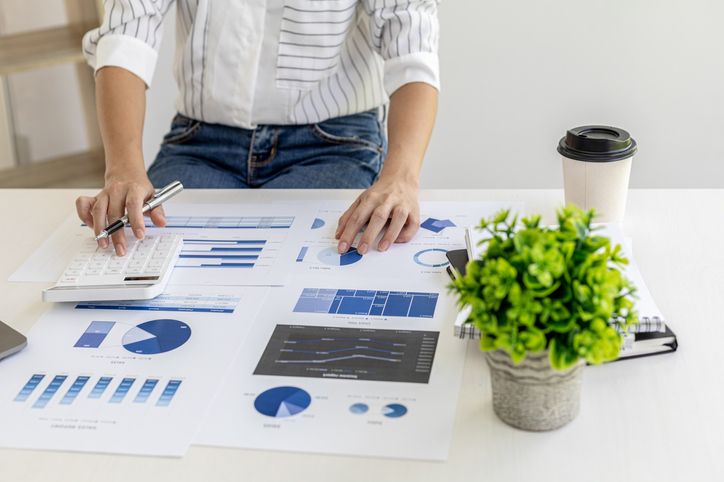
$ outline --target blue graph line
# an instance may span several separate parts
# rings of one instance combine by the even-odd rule
[[[326,338],[314,339],[292,340],[288,340],[284,343],[294,344],[309,343],[332,342],[346,341],[355,342],[366,342],[378,344],[382,345],[399,346],[405,346],[407,344],[384,341],[376,340],[369,338],[341,338]]]
[[[294,353],[320,354],[331,354],[359,350],[364,350],[376,352],[385,353],[392,355],[404,355],[404,352],[398,352],[387,350],[377,349],[369,347],[363,346],[354,346],[356,347],[342,348],[333,350],[321,351],[307,350],[285,349],[280,350],[281,352]]]
[[[314,364],[321,364],[333,362],[340,361],[355,359],[368,359],[372,360],[385,361],[397,363],[401,363],[403,360],[388,358],[378,357],[360,354],[356,354],[343,357],[339,357],[321,360],[276,360],[275,363],[286,364],[305,364],[309,363]]]

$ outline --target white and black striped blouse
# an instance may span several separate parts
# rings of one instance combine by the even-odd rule
[[[104,23],[84,36],[83,49],[89,64],[97,70],[105,66],[118,66],[133,72],[150,85],[157,59],[164,16],[176,2],[176,43],[175,74],[179,88],[178,110],[189,117],[210,122],[249,128],[259,124],[303,124],[319,122],[329,118],[358,113],[383,105],[394,91],[406,83],[425,82],[439,89],[437,0],[106,0]]]

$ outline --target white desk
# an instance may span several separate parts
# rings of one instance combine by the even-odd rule
[[[183,459],[169,459],[85,454],[0,450],[0,481],[191,481],[391,481],[415,480],[436,481],[633,481],[724,481],[724,355],[720,351],[724,338],[724,191],[696,190],[643,190],[631,192],[625,230],[633,238],[636,259],[656,300],[678,334],[680,345],[678,353],[586,368],[581,415],[570,425],[553,433],[527,433],[505,426],[492,412],[487,368],[474,343],[467,345],[467,359],[449,460],[444,463],[422,462],[192,447]],[[5,226],[0,245],[0,318],[25,333],[47,307],[40,301],[40,284],[9,284],[5,280],[72,210],[77,190],[1,190],[0,195],[0,218]],[[561,191],[429,191],[422,194],[423,200],[525,200],[528,211],[542,212],[549,219],[562,198]],[[184,193],[184,201],[213,202],[312,199],[352,199],[352,191],[201,191]]]

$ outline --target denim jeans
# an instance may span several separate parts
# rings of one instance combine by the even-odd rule
[[[179,114],[173,120],[171,129],[165,137],[157,157],[147,171],[153,186],[160,187],[179,179],[187,188],[368,188],[380,173],[386,149],[386,139],[376,110],[332,119],[317,124],[284,126],[263,125],[251,130],[198,121]]]

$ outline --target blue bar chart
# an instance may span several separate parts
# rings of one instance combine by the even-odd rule
[[[61,405],[69,405],[73,403],[90,378],[89,376],[78,376],[63,397],[60,402]]]
[[[81,310],[94,310],[101,309],[105,310],[134,311],[179,312],[224,313],[233,313],[240,301],[240,297],[233,295],[206,295],[186,294],[180,295],[162,294],[150,300],[93,302],[78,303],[75,308]]]
[[[265,239],[246,240],[218,239],[193,238],[185,239],[175,268],[253,268],[256,264],[267,243]]]
[[[170,380],[167,384],[157,402],[155,406],[164,407],[168,407],[176,394],[182,382],[181,380]]]
[[[79,348],[98,348],[106,338],[116,323],[112,321],[92,321],[88,327],[75,344],[74,347]]]
[[[21,389],[13,401],[20,402],[25,402],[39,385],[41,381],[45,378],[45,374],[35,374],[31,376],[31,377]]]
[[[167,216],[165,228],[202,229],[290,229],[294,221],[294,216],[222,216],[217,217],[211,216]],[[146,227],[152,227],[150,220],[146,220]]]
[[[96,383],[90,393],[88,398],[93,399],[97,399],[101,398],[105,391],[113,380],[113,377],[101,377]]]
[[[44,409],[54,403],[60,406],[73,406],[80,403],[82,407],[100,407],[107,404],[115,405],[128,404],[137,406],[152,403],[156,406],[163,407],[169,406],[177,394],[182,381],[175,378],[168,380],[160,394],[154,397],[154,392],[158,392],[157,388],[163,381],[159,378],[138,379],[134,377],[126,377],[82,375],[72,376],[64,374],[53,375],[34,400],[31,399],[43,382],[49,378],[45,375],[36,373],[30,376],[12,401],[20,403],[28,403],[32,409]],[[56,398],[67,381],[73,380],[61,397]],[[87,395],[81,395],[86,387],[92,387],[87,391]],[[112,392],[108,392],[110,387],[114,387]]]
[[[433,318],[439,294],[437,293],[361,290],[304,288],[293,310],[298,313],[319,313],[353,315]]]
[[[123,378],[123,379],[116,389],[111,398],[109,402],[112,403],[121,403],[125,398],[128,393],[135,382],[135,378]]]
[[[63,384],[67,378],[67,375],[56,375],[45,389],[40,396],[33,405],[33,408],[38,409],[45,408]]]
[[[149,398],[151,394],[157,385],[159,381],[158,379],[147,379],[142,386],[140,390],[134,399],[134,403],[145,403]]]

